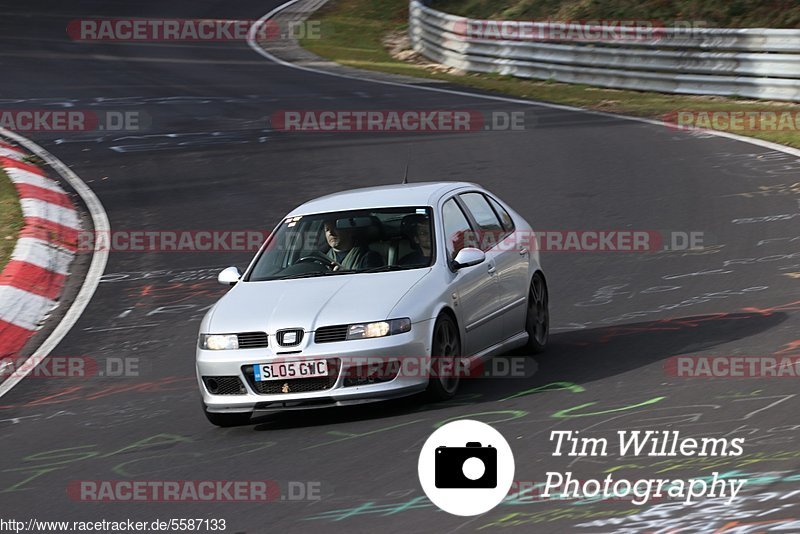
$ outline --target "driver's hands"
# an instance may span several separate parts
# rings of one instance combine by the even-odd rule
[[[325,259],[326,262],[328,262],[328,266],[332,271],[336,271],[340,269],[341,265],[334,259],[329,256],[325,253],[321,251],[318,251],[319,256]]]

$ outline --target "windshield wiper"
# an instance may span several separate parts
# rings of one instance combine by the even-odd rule
[[[323,276],[337,275],[342,274],[365,273],[373,273],[404,270],[426,267],[421,265],[399,266],[401,265],[385,265],[379,267],[363,270],[348,270],[326,271],[303,273],[276,278],[272,278],[271,280],[283,280],[309,278]]]
[[[392,265],[387,265],[360,271],[357,272],[368,273],[385,272],[392,271],[405,270],[422,267],[413,265],[408,266]]]
[[[305,278],[343,274],[348,274],[358,272],[353,270],[339,270],[337,271],[325,271],[305,273],[301,273],[278,278],[274,280],[283,280]]]

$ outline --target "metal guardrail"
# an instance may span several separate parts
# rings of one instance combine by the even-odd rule
[[[581,41],[531,38],[547,31],[547,24],[509,21],[480,21],[443,13],[427,6],[416,0],[410,0],[409,34],[414,50],[433,61],[465,71],[491,73],[613,88],[688,94],[718,95],[793,101],[800,101],[800,30],[757,29],[667,28],[646,34],[644,38],[618,40],[586,39]],[[484,38],[486,28],[503,29],[491,36],[514,36],[518,39]]]

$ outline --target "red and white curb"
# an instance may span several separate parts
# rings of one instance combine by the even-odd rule
[[[76,251],[77,235],[81,228],[78,213],[66,192],[40,168],[24,161],[26,154],[21,149],[0,141],[0,167],[7,174],[18,192],[24,223],[10,260],[0,275],[0,362],[1,369],[4,358],[15,357],[34,333],[41,327],[48,316],[58,305],[58,299],[64,286]]]
[[[13,374],[0,383],[0,397],[4,396],[31,372],[37,364],[46,358],[58,345],[69,332],[81,316],[91,300],[99,284],[108,260],[108,251],[97,239],[91,261],[77,294],[60,320],[47,337],[20,366],[16,366]],[[110,226],[107,214],[100,201],[91,189],[82,181],[78,175],[52,154],[31,140],[0,126],[0,137],[9,140],[40,158],[80,196],[91,218],[94,229],[97,233],[110,232]],[[17,152],[9,160],[21,161],[23,157],[19,155],[21,151],[5,142],[1,148]],[[5,300],[0,297],[0,308],[5,308]],[[64,243],[69,243],[69,237],[65,235]],[[0,335],[0,347],[5,341]],[[30,177],[33,181],[38,179]],[[59,248],[65,248],[55,244]]]

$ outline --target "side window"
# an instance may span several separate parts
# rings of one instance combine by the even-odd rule
[[[477,193],[467,193],[459,195],[478,224],[481,230],[488,231],[502,231],[503,229],[500,221],[484,195]]]
[[[499,217],[502,223],[503,227],[506,232],[512,232],[515,228],[513,220],[506,210],[493,198],[491,196],[487,196],[490,203]]]
[[[479,226],[475,236],[476,242],[469,246],[474,246],[484,251],[490,250],[500,241],[505,238],[506,234],[497,215],[483,194],[477,193],[463,193],[460,197]]]
[[[465,239],[471,232],[471,228],[467,218],[453,198],[444,203],[442,210],[442,226],[447,245],[448,259],[452,261],[456,255],[465,245]]]

